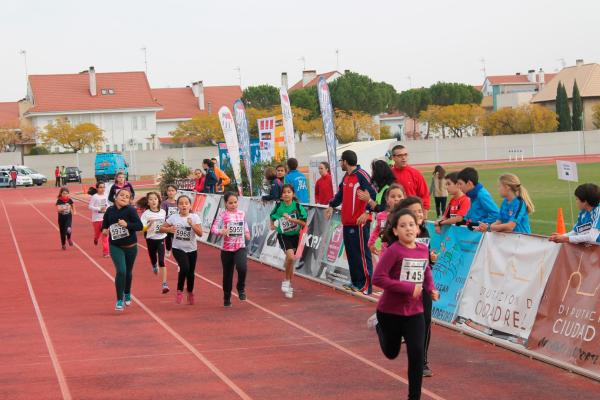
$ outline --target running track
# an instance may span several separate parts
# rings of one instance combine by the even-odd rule
[[[360,399],[397,399],[407,397],[405,351],[397,360],[389,361],[382,356],[374,333],[366,329],[365,322],[374,310],[374,305],[307,280],[295,279],[295,299],[285,300],[279,291],[281,272],[250,261],[248,280],[248,303],[235,302],[231,309],[222,308],[221,274],[218,251],[210,246],[200,245],[195,306],[175,305],[172,293],[161,295],[159,279],[152,274],[145,249],[141,247],[134,271],[134,304],[122,313],[114,312],[113,267],[109,259],[100,258],[101,248],[93,246],[88,209],[79,203],[73,226],[75,246],[64,252],[60,248],[53,203],[56,193],[54,188],[0,190],[0,248],[2,256],[2,286],[0,312],[0,399]],[[430,357],[435,376],[424,380],[424,399],[598,399],[599,383],[525,357],[442,327],[434,326]],[[170,287],[175,287],[176,267],[168,262]]]

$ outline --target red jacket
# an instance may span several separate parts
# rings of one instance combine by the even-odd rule
[[[410,166],[407,166],[402,168],[398,168],[394,166],[392,170],[397,182],[403,186],[406,196],[416,196],[422,199],[424,209],[429,210],[430,208],[430,199],[428,187],[422,174],[416,169]]]
[[[205,175],[202,175],[202,177],[198,179],[196,179],[195,184],[194,191],[198,193],[200,193],[204,190]]]
[[[359,166],[350,174],[345,174],[339,186],[339,190],[329,204],[332,208],[341,205],[341,221],[344,226],[356,226],[358,217],[365,212],[365,210],[370,208],[366,202],[359,199],[357,193],[359,188],[368,191],[374,201],[376,197],[376,192],[371,183],[371,177],[363,170]]]
[[[323,176],[316,181],[315,188],[315,201],[317,204],[328,205],[331,200],[334,196],[332,182],[332,176],[328,173],[327,175]]]

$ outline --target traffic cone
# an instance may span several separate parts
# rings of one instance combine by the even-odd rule
[[[566,233],[566,229],[564,219],[563,212],[562,208],[558,208],[557,212],[556,229],[556,233],[562,235]]]

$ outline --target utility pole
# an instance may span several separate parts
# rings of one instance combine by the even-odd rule
[[[484,80],[487,76],[486,67],[485,59],[483,58],[481,58],[480,61],[482,65],[481,72],[482,70],[483,74]]]
[[[20,50],[19,53],[20,54],[22,55],[24,59],[24,63],[26,79],[27,79],[28,75],[27,55],[27,54],[26,50]]]
[[[405,78],[409,81],[409,89],[412,89],[412,78],[410,75]]]
[[[238,77],[240,88],[242,87],[242,81],[241,68],[242,67],[238,66],[237,67],[233,69],[238,72]]]
[[[337,49],[335,50],[336,58],[336,71],[339,71],[339,53],[340,53],[339,49]]]
[[[148,70],[147,53],[147,48],[148,47],[144,46],[139,50],[143,51],[144,55],[145,72],[147,76],[148,74]]]
[[[307,70],[306,69],[306,58],[303,56],[301,57],[297,60],[302,61],[303,65],[303,71]]]

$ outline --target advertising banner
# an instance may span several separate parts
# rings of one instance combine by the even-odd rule
[[[266,238],[259,258],[261,262],[278,268],[283,269],[283,265],[285,258],[285,253],[281,248],[278,242],[277,237],[277,230],[270,230],[270,221],[268,221]]]
[[[343,240],[343,227],[341,223],[341,218],[340,213],[336,210],[329,221],[329,225],[326,231],[323,243],[325,249],[321,258],[321,264],[319,273],[317,277],[328,282],[340,287],[350,281],[350,275]]]
[[[203,242],[208,242],[209,233],[217,211],[222,198],[222,196],[214,194],[198,194],[194,203],[192,211],[196,213],[201,219],[203,233],[200,239]]]
[[[312,277],[319,277],[323,274],[321,260],[326,249],[324,242],[330,225],[325,216],[325,208],[315,207],[308,207],[308,225],[305,233],[302,238],[301,244],[303,251],[298,265],[297,272]]]
[[[223,131],[226,144],[229,151],[230,161],[238,188],[238,191],[241,196],[242,192],[241,187],[241,182],[240,152],[237,134],[233,116],[228,107],[222,106],[219,110],[219,119]]]
[[[242,152],[244,164],[250,189],[250,194],[252,197],[252,178],[250,148],[250,137],[245,108],[243,102],[239,99],[234,102],[235,123],[241,152]]]
[[[266,241],[270,228],[270,223],[269,216],[274,206],[275,202],[266,202],[266,203],[256,199],[251,199],[246,214],[246,219],[251,235],[251,240],[247,243],[248,255],[258,258],[260,257],[261,251]]]
[[[280,115],[275,116],[274,143],[274,158],[277,160],[284,160],[285,158],[286,145],[285,140],[285,131],[283,123],[283,117],[284,116]]]
[[[295,133],[293,123],[293,118],[291,106],[287,90],[285,87],[280,87],[280,94],[281,106],[283,117],[283,123],[285,134],[285,141],[287,149],[287,157],[290,158],[295,157]]]
[[[337,141],[335,135],[333,109],[329,89],[326,80],[322,77],[320,77],[317,87],[319,101],[323,122],[328,160],[332,171],[337,171],[339,162],[336,153]],[[339,183],[338,178],[336,174],[332,174],[332,180],[334,193],[337,191]]]
[[[433,224],[429,223],[427,227],[431,236],[430,246],[438,255],[437,262],[431,267],[436,287],[440,294],[440,300],[433,302],[432,317],[445,322],[452,323],[455,319],[462,291],[468,276],[470,268],[474,258],[482,236],[481,232],[471,231],[463,227],[445,225],[442,229],[440,234],[436,234]]]
[[[259,132],[260,149],[261,161],[265,162],[269,162],[273,160],[275,153],[274,147],[275,125],[275,117],[268,117],[268,118],[257,119],[258,132]]]
[[[461,300],[458,315],[466,319],[468,324],[472,322],[493,330],[489,333],[500,336],[496,331],[517,337],[523,340],[528,338],[534,323],[540,300],[560,246],[546,238],[517,234],[495,233],[485,233],[472,266]]]
[[[586,369],[600,374],[600,246],[592,246],[563,244],[557,257],[540,304],[527,347],[537,352]]]

